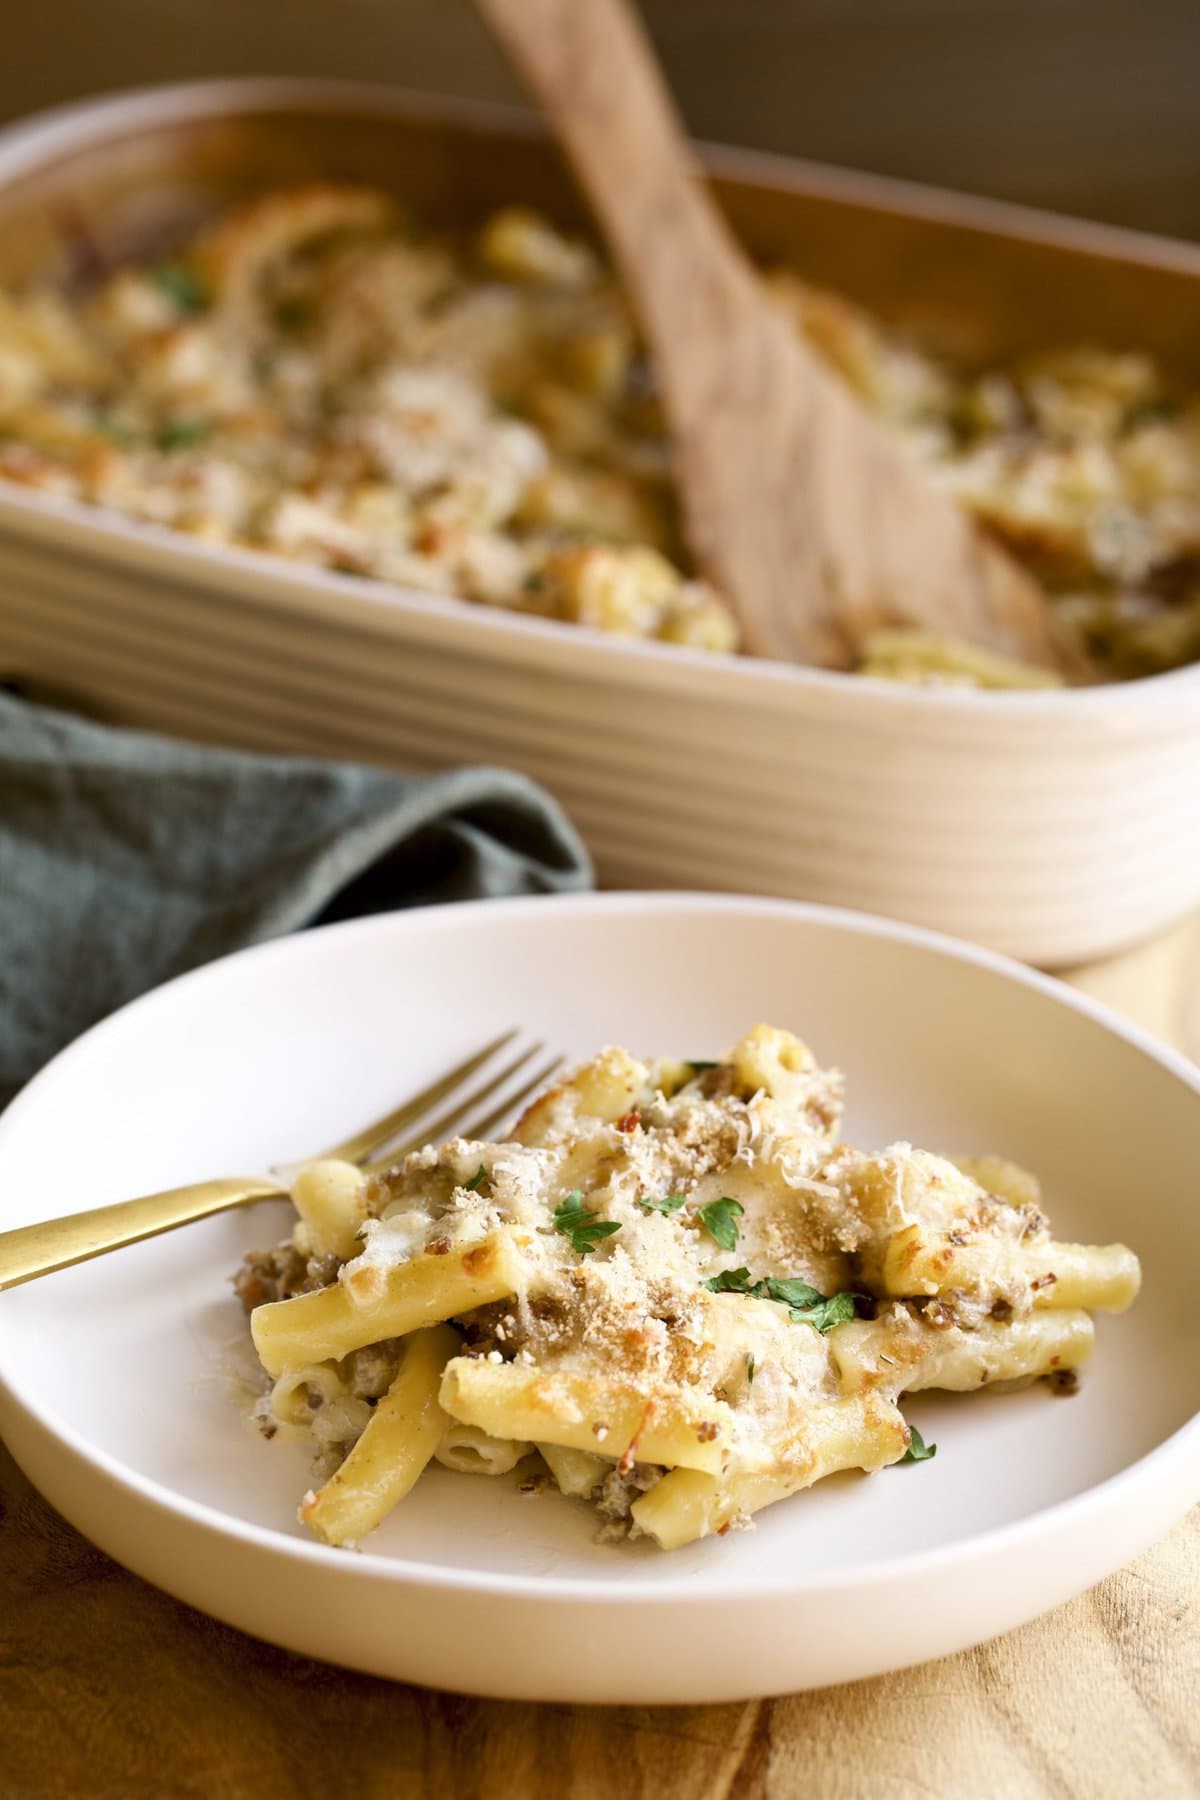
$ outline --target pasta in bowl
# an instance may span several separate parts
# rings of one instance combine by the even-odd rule
[[[248,1256],[234,1278],[270,1388],[256,1410],[266,1435],[297,1428],[312,1436],[317,1485],[304,1496],[299,1517],[329,1544],[356,1544],[411,1489],[430,1460],[471,1473],[522,1475],[595,1505],[602,1537],[647,1536],[664,1550],[749,1525],[753,1513],[839,1471],[871,1471],[932,1455],[900,1411],[906,1393],[1040,1380],[1069,1392],[1093,1347],[1092,1310],[1124,1311],[1140,1287],[1139,1261],[1124,1245],[1078,1246],[1053,1239],[1034,1176],[996,1155],[952,1160],[900,1143],[870,1154],[839,1141],[843,1082],[789,1032],[759,1024],[718,1063],[639,1059],[609,1048],[532,1103],[503,1143],[455,1140],[419,1151],[379,1177],[340,1162],[310,1164],[294,1184],[298,1225],[282,1246]]]

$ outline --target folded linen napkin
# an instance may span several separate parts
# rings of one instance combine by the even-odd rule
[[[499,768],[465,768],[434,777],[404,776],[369,767],[207,748],[105,726],[0,692],[0,1105],[60,1047],[106,1013],[166,978],[233,950],[320,921],[432,902],[588,888],[592,879],[588,853],[558,805],[530,780]]]

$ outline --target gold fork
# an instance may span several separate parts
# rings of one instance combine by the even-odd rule
[[[0,1233],[0,1291],[209,1215],[266,1200],[288,1197],[278,1168],[275,1179],[228,1177],[171,1189]],[[515,1040],[517,1030],[500,1035],[391,1112],[320,1155],[352,1162],[367,1172],[375,1172],[428,1143],[441,1141],[470,1123],[470,1136],[483,1137],[492,1131],[561,1067],[564,1059],[554,1056],[486,1112],[476,1117],[477,1110],[546,1049],[539,1040],[464,1094],[458,1091]],[[444,1111],[407,1138],[401,1136],[443,1100],[449,1102]]]

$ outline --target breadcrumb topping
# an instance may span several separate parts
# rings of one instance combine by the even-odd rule
[[[655,376],[622,293],[596,251],[527,207],[503,208],[473,240],[423,230],[380,191],[320,181],[263,195],[205,226],[166,260],[120,267],[90,293],[0,292],[0,477],[215,542],[241,544],[318,566],[615,633],[723,652],[738,649],[737,624],[722,597],[688,569]],[[1130,678],[1200,656],[1200,404],[1173,391],[1150,357],[1086,346],[1038,355],[1004,369],[967,370],[889,332],[851,303],[779,270],[765,278],[774,303],[949,492],[1047,584],[1060,623],[1099,676]],[[881,632],[862,646],[862,672],[881,678],[991,688],[1038,686],[1054,677],[924,632]]]
[[[903,1394],[926,1387],[967,1389],[1072,1372],[1091,1350],[1090,1305],[1122,1308],[1137,1293],[1138,1265],[1128,1250],[1059,1244],[1051,1236],[1035,1177],[997,1155],[954,1160],[899,1142],[872,1153],[840,1142],[843,1082],[789,1032],[759,1024],[718,1063],[639,1058],[608,1048],[537,1098],[503,1142],[462,1139],[425,1147],[370,1180],[345,1165],[320,1165],[322,1181],[298,1178],[297,1202],[318,1209],[285,1246],[248,1259],[235,1281],[248,1310],[341,1287],[363,1347],[282,1375],[273,1388],[272,1419],[309,1428],[326,1476],[358,1440],[404,1359],[402,1338],[370,1343],[372,1311],[413,1275],[436,1303],[443,1270],[495,1269],[503,1245],[505,1284],[453,1316],[460,1346],[445,1365],[441,1396],[454,1432],[435,1453],[452,1468],[498,1474],[539,1453],[563,1491],[596,1500],[607,1536],[631,1525],[676,1542],[660,1518],[682,1470],[698,1469],[717,1495],[691,1534],[742,1527],[749,1512],[840,1467],[877,1468],[904,1456],[911,1437],[896,1404]],[[351,1209],[350,1255],[305,1253],[331,1194]]]

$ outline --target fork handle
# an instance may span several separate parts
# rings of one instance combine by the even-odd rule
[[[204,1217],[264,1199],[287,1197],[278,1184],[259,1178],[224,1178],[154,1193],[118,1203],[0,1233],[0,1291]]]

